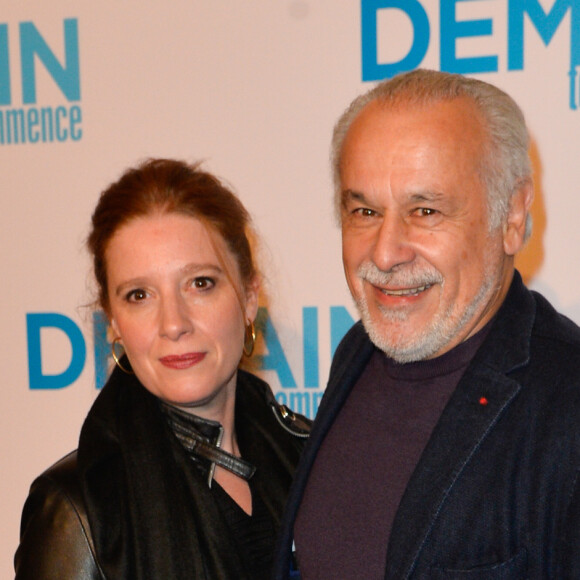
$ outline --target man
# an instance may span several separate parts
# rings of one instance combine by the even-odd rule
[[[529,210],[533,195],[527,131],[521,111],[509,96],[489,84],[455,75],[419,70],[388,80],[354,101],[335,127],[333,149],[337,208],[342,229],[344,269],[362,320],[348,332],[335,355],[328,386],[296,477],[281,538],[275,578],[301,577],[292,571],[298,562],[302,579],[404,579],[433,578],[496,579],[580,578],[580,493],[577,487],[580,458],[580,328],[554,310],[543,297],[526,289],[514,267],[514,258],[529,234]]]

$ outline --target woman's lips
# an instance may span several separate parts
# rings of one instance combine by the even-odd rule
[[[205,357],[207,353],[199,352],[189,353],[181,355],[169,355],[159,358],[160,362],[165,366],[174,369],[186,369],[202,361]]]

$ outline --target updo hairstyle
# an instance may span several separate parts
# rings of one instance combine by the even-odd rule
[[[175,213],[193,217],[203,222],[211,232],[220,236],[236,260],[243,285],[246,289],[255,279],[257,275],[248,234],[250,219],[248,212],[238,198],[215,176],[200,169],[200,164],[189,164],[182,161],[167,159],[150,159],[124,172],[120,178],[103,191],[92,216],[92,228],[87,241],[87,246],[92,256],[94,272],[98,288],[98,303],[105,312],[110,312],[107,278],[106,251],[110,240],[121,227],[134,219],[158,213]]]

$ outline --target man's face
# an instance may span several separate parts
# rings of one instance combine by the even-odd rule
[[[388,355],[402,363],[439,356],[480,330],[499,308],[509,287],[513,273],[513,258],[505,254],[502,227],[490,232],[488,224],[487,196],[479,173],[486,137],[476,106],[466,98],[423,106],[400,105],[391,109],[375,102],[367,106],[353,123],[345,139],[341,159],[343,260],[347,281],[371,340]]]

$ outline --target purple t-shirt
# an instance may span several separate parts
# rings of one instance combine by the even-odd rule
[[[387,547],[394,517],[410,477],[449,398],[487,333],[487,328],[445,354],[434,359],[401,365],[388,358],[380,351],[376,350],[345,403],[320,448],[309,478],[294,528],[297,558],[303,580],[339,578],[343,580],[384,579]]]

